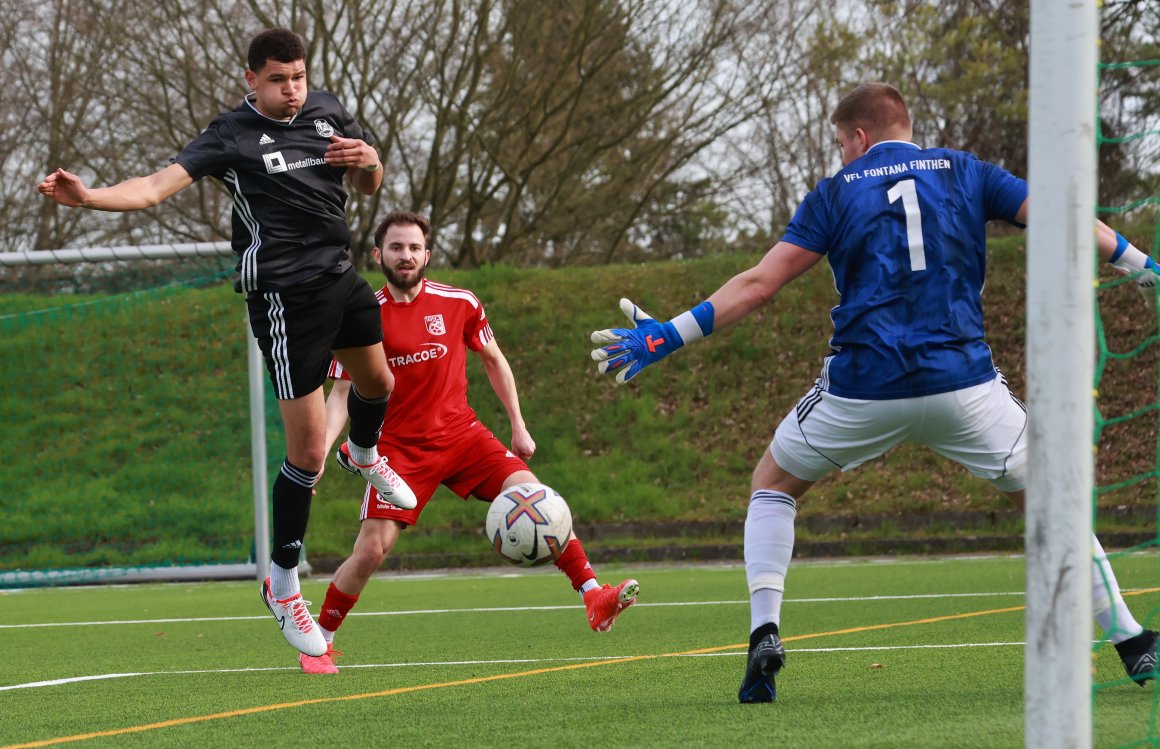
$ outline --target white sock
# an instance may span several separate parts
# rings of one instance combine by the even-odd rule
[[[352,461],[361,466],[368,466],[373,465],[378,462],[379,456],[377,452],[377,446],[373,445],[367,449],[354,444],[348,437],[347,443],[348,451]]]
[[[332,644],[335,636],[335,632],[327,629],[319,625],[319,629],[323,635],[326,642]]]
[[[1124,602],[1118,583],[1099,540],[1093,534],[1092,538],[1093,552],[1093,609],[1096,621],[1111,642],[1120,643],[1143,632],[1143,627],[1136,621]]]
[[[270,590],[273,597],[279,600],[283,600],[301,592],[298,576],[297,567],[286,569],[272,562],[270,568]]]
[[[784,581],[792,555],[794,536],[794,520],[796,516],[796,502],[790,495],[772,490],[757,490],[751,497],[745,525],[744,542],[744,556],[751,601],[751,632],[763,624],[771,622],[780,625],[780,612],[784,590]]]
[[[582,599],[587,591],[593,589],[599,588],[601,587],[595,577],[584,582],[578,592]]]

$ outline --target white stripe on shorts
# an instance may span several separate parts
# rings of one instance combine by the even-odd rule
[[[285,321],[285,308],[278,292],[264,292],[263,297],[269,305],[267,316],[270,323],[271,348],[270,355],[273,362],[273,379],[277,398],[282,400],[295,398],[291,376],[288,350],[288,338]]]

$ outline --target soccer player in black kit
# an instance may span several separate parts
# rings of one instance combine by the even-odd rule
[[[328,91],[307,91],[304,41],[287,29],[269,29],[255,36],[250,43],[245,78],[252,91],[234,111],[221,114],[162,170],[104,188],[88,189],[78,177],[60,168],[37,186],[43,195],[65,206],[121,212],[153,207],[205,176],[220,179],[233,197],[232,246],[238,257],[235,289],[246,295],[251,328],[259,343],[280,406],[288,453],[273,488],[273,533],[271,573],[260,593],[291,645],[310,656],[321,656],[328,647],[300,594],[297,568],[314,486],[325,465],[326,417],[323,385],[332,353],[354,380],[348,403],[350,431],[336,458],[343,467],[366,478],[387,501],[407,510],[417,505],[415,495],[378,454],[376,446],[394,381],[381,351],[382,333],[378,301],[349,259],[344,178],[359,192],[372,195],[382,183],[382,167],[372,138]]]

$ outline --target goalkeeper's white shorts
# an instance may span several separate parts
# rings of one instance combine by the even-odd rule
[[[816,386],[780,422],[770,446],[771,454],[782,468],[802,480],[817,481],[836,468],[847,472],[905,442],[919,443],[963,465],[971,474],[989,481],[1002,492],[1022,491],[1026,485],[1027,421],[1026,406],[1011,394],[1003,377],[998,374],[992,381],[956,391],[920,397],[885,400],[848,399],[833,395]]]

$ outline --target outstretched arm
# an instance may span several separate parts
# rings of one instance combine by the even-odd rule
[[[1136,274],[1135,281],[1138,286],[1149,288],[1154,286],[1160,273],[1160,266],[1149,256],[1132,245],[1124,237],[1101,221],[1096,220],[1096,237],[1097,251],[1101,260],[1107,262],[1125,274]],[[1016,220],[1026,225],[1028,217],[1028,201],[1024,200],[1016,215]]]
[[[704,302],[664,323],[659,323],[628,299],[621,299],[621,309],[634,325],[633,329],[619,328],[596,331],[591,334],[592,342],[605,345],[591,352],[600,373],[614,373],[617,382],[624,385],[645,367],[663,358],[685,345],[736,323],[770,301],[787,284],[817,263],[823,256],[783,240],[770,249],[758,264],[730,279]]]
[[[507,360],[496,341],[492,339],[479,353],[491,386],[507,412],[511,425],[512,440],[511,445],[512,452],[525,461],[531,459],[534,454],[536,446],[524,423],[521,412],[514,375]]]
[[[708,298],[714,309],[714,330],[721,330],[738,322],[769,302],[787,284],[814,266],[824,256],[793,244],[782,241],[771,248],[755,266],[734,276]]]
[[[105,211],[122,212],[142,209],[157,205],[191,184],[193,180],[181,164],[172,164],[148,176],[129,179],[107,188],[87,188],[79,177],[60,168],[46,177],[36,188],[42,195],[68,207],[80,207]]]

